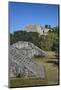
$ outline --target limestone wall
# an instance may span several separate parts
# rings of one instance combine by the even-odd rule
[[[29,76],[33,76],[31,75],[36,76],[33,78],[37,77],[35,78],[44,78],[45,76],[44,72],[44,68],[43,65],[40,65],[33,61],[32,62],[32,57],[35,55],[39,55],[37,54],[42,55],[43,54],[44,55],[47,53],[43,51],[33,44],[29,42],[25,42],[23,43],[23,41],[21,42],[22,41],[18,42],[10,46],[9,57],[9,69],[10,77],[15,77],[19,74],[23,76],[25,77],[23,78],[27,78]],[[29,72],[32,72],[34,74],[29,75]],[[23,45],[22,48],[19,48],[21,43],[21,45]]]

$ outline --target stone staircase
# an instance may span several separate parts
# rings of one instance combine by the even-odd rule
[[[23,72],[24,73],[24,69],[27,68],[27,70],[28,70],[34,74],[36,78],[40,78],[43,79],[45,77],[44,68],[43,65],[37,63],[32,60],[32,57],[34,57],[32,56],[32,49],[29,47],[28,48],[20,48],[19,50],[18,48],[14,47],[14,45],[12,45],[10,46],[10,53],[9,53],[9,58],[10,60],[9,61],[10,64],[9,65],[10,65],[10,69],[13,69],[13,66],[15,68],[13,72],[10,72],[10,73],[13,73],[16,72],[18,74],[20,72],[20,73]],[[38,47],[36,47],[36,50],[39,50],[40,51]],[[12,71],[12,70],[9,70],[9,71]],[[34,48],[35,48],[35,47]],[[21,71],[21,72],[20,72]]]

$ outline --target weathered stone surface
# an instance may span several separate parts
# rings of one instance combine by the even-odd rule
[[[21,77],[26,78],[42,78],[42,80],[45,76],[44,69],[43,65],[37,64],[36,62],[32,61],[32,57],[35,55],[40,55],[47,56],[47,53],[44,51],[40,49],[36,46],[33,44],[29,42],[20,41],[12,45],[10,45],[9,60],[9,73],[10,77],[14,77],[18,76],[19,73]]]
[[[28,32],[37,32],[41,35],[47,35],[49,30],[48,28],[43,27],[39,25],[29,25],[25,27],[24,30],[26,30]]]

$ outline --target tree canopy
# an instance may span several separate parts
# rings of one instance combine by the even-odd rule
[[[39,35],[39,33],[35,32],[31,32],[21,31],[17,31],[12,34],[10,32],[10,44],[17,43],[15,42],[22,41],[28,41],[33,43],[40,48],[47,51],[51,51],[50,50],[58,52],[59,44],[59,28],[55,27],[53,28],[51,28],[53,29],[49,31],[47,35]]]

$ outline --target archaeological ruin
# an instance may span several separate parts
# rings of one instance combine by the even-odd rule
[[[32,60],[32,57],[33,59],[34,55],[39,56],[37,55],[43,56],[47,56],[47,53],[36,46],[32,43],[23,41],[18,41],[20,42],[15,43],[11,45],[10,44],[9,51],[9,77],[11,78],[15,78],[19,76],[21,77],[19,78],[26,78],[24,79],[31,78],[37,78],[44,79],[45,77],[44,66],[42,64],[38,64],[38,63]]]

